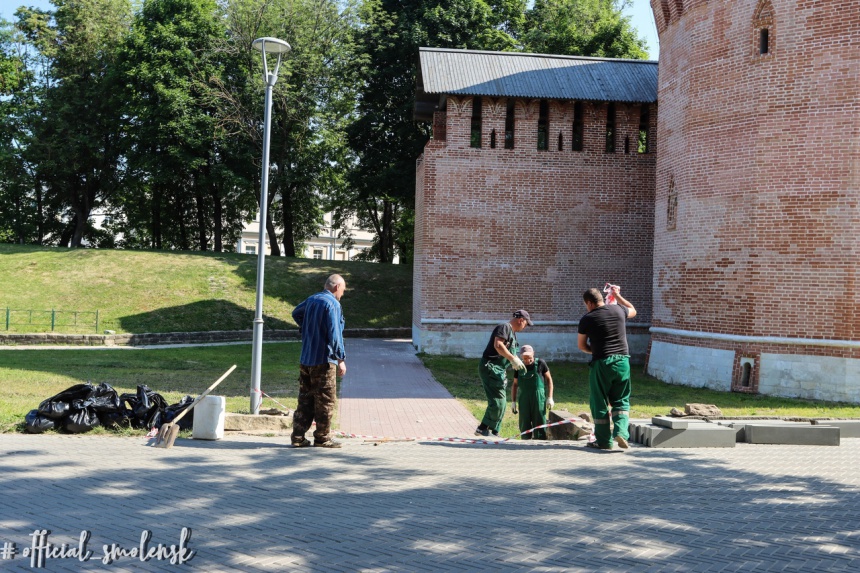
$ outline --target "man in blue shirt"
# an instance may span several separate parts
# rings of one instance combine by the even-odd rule
[[[323,291],[309,297],[295,308],[292,315],[301,332],[302,348],[300,359],[300,383],[297,408],[294,414],[291,440],[293,447],[306,447],[312,444],[304,435],[315,421],[314,447],[340,448],[341,444],[333,440],[331,434],[331,422],[336,402],[336,376],[344,376],[346,372],[345,351],[343,340],[344,320],[340,300],[346,288],[344,279],[340,275],[334,274],[328,277]]]

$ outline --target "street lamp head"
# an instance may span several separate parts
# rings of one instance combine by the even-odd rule
[[[287,42],[273,37],[264,37],[256,39],[252,43],[252,47],[264,53],[277,54],[282,54],[290,51],[291,47]]]

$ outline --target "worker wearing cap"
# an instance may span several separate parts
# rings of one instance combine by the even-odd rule
[[[529,345],[524,345],[521,351],[522,361],[525,366],[524,372],[514,371],[514,375],[511,394],[512,410],[514,414],[519,413],[519,427],[521,434],[520,438],[526,440],[534,438],[543,440],[547,439],[546,428],[540,428],[524,435],[526,431],[546,424],[546,408],[554,406],[552,377],[545,361],[536,357],[533,347]]]
[[[517,355],[519,346],[515,334],[522,331],[528,326],[532,325],[529,313],[524,310],[517,310],[510,321],[499,325],[494,329],[479,364],[479,374],[488,401],[488,405],[480,425],[474,433],[481,436],[498,435],[506,407],[506,394],[507,378],[506,371],[509,365],[518,370],[523,371],[526,367]]]

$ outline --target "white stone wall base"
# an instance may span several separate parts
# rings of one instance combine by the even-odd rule
[[[412,332],[413,344],[419,352],[434,355],[449,355],[476,358],[481,356],[488,342],[493,327],[487,327],[480,331],[440,331],[423,329],[413,323]],[[551,333],[531,332],[527,330],[516,335],[520,345],[529,344],[534,347],[539,357],[548,360],[561,360],[577,362],[589,362],[590,356],[580,351],[577,346],[577,332]],[[639,364],[644,362],[650,335],[646,334],[628,334],[628,344],[631,354],[631,362]]]
[[[803,354],[784,354],[762,353],[760,357],[758,390],[760,394],[786,397],[860,403],[860,359],[831,357]],[[731,391],[732,368],[735,355],[735,351],[681,345],[658,341],[653,341],[648,364],[648,373],[662,381],[694,387],[703,387],[725,391]]]
[[[648,362],[648,373],[665,382],[695,387],[701,387],[724,391],[731,391],[734,351],[680,345],[658,341],[653,341]]]
[[[789,354],[762,354],[759,387],[760,393],[777,396],[860,403],[860,359]]]

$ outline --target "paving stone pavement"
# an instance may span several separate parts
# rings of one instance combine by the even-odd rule
[[[345,339],[345,341],[347,356],[347,373],[341,382],[337,428],[344,433],[365,436],[408,437],[438,437],[471,436],[479,423],[466,408],[454,399],[448,391],[434,379],[417,356],[409,339]],[[473,374],[477,383],[478,377],[477,368]]]
[[[626,454],[586,451],[581,442],[474,445],[428,441],[373,444],[359,439],[346,440],[343,449],[289,448],[287,437],[231,436],[219,442],[178,439],[173,449],[152,449],[143,438],[0,434],[0,571],[32,571],[30,559],[22,554],[31,547],[33,530],[50,529],[48,542],[77,548],[82,529],[90,532],[88,561],[58,557],[46,559],[43,571],[346,571],[701,571],[860,571],[860,439],[844,439],[839,447],[738,444],[736,448],[667,450],[633,447]],[[182,527],[193,530],[186,548],[197,553],[183,565],[155,559],[144,562],[128,555],[102,564],[103,544],[137,548],[144,529],[153,532],[148,547],[178,544]]]

